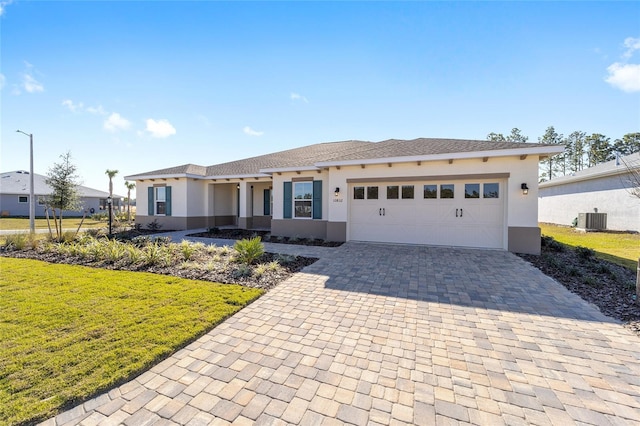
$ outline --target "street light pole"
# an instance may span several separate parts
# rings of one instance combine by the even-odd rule
[[[35,233],[35,205],[34,184],[33,155],[33,135],[20,130],[16,131],[25,135],[29,136],[30,140],[30,186],[29,209],[30,231],[31,235]]]

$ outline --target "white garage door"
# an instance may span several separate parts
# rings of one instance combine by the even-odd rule
[[[351,184],[349,188],[349,240],[361,241],[386,242],[489,248],[506,248],[504,240],[506,180],[502,179],[473,180],[396,182],[383,182]]]

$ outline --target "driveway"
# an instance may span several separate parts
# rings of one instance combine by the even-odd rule
[[[45,422],[49,425],[78,424],[162,425],[167,424],[411,424],[553,425],[590,424],[640,424],[640,339],[519,258],[502,251],[349,243],[324,253],[321,259],[285,282],[195,342],[132,381]]]

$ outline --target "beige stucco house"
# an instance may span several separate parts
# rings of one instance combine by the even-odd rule
[[[128,176],[126,180],[135,180],[137,189],[137,222],[144,225],[156,220],[166,229],[187,229],[231,225],[246,229],[269,228],[272,235],[310,237],[335,241],[365,241],[489,248],[528,253],[540,253],[540,231],[538,227],[538,163],[540,158],[562,152],[563,147],[538,144],[465,140],[420,138],[412,140],[389,140],[378,142],[349,141],[317,144],[207,167],[190,164]]]

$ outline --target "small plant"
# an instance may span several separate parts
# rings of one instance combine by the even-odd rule
[[[288,242],[292,243],[296,243],[301,240],[300,239],[299,235],[295,235],[291,237],[290,237],[288,241]]]
[[[277,260],[273,260],[275,261],[272,261],[267,264],[268,270],[272,271],[276,271],[280,268],[280,264]]]
[[[145,264],[150,265],[157,265],[166,262],[166,255],[163,246],[156,243],[154,243],[145,247],[142,251],[142,259]]]
[[[139,263],[142,259],[142,254],[141,250],[137,247],[133,245],[129,244],[126,244],[125,255],[126,258],[130,264],[135,264]]]
[[[253,272],[251,267],[247,264],[241,264],[243,265],[239,265],[237,269],[233,271],[232,276],[235,278],[240,278],[247,277],[251,276]]]
[[[198,250],[199,247],[197,245],[185,240],[179,244],[179,248],[181,253],[184,260],[189,261]]]
[[[253,274],[257,277],[259,277],[269,270],[268,265],[269,264],[258,264],[254,269]]]
[[[602,287],[602,285],[595,277],[591,276],[585,276],[583,280],[584,284],[589,286],[591,287],[598,288]]]
[[[169,237],[157,237],[152,239],[155,244],[157,244],[165,246],[169,245],[171,242],[171,238]]]
[[[215,235],[221,234],[220,233],[220,228],[216,226],[209,228],[208,229],[208,233]]]
[[[206,253],[211,255],[213,254],[217,254],[218,250],[218,247],[214,244],[210,244],[212,245],[207,245],[205,251],[206,249]]]
[[[240,262],[248,265],[254,263],[258,259],[264,254],[264,244],[261,242],[260,237],[256,237],[249,239],[244,239],[237,241],[234,245],[234,249],[237,253],[237,257]]]
[[[292,263],[296,261],[297,257],[293,255],[283,254],[278,254],[275,261],[282,265],[286,265]]]
[[[25,233],[19,233],[17,234],[7,235],[5,240],[4,247],[11,250],[24,250],[27,246],[29,244],[28,240],[31,234]]]
[[[541,239],[541,243],[542,247],[545,247],[552,251],[558,252],[562,252],[564,250],[564,246],[556,241],[553,237],[547,236],[542,236]]]
[[[154,220],[146,225],[147,229],[154,232],[160,230],[162,227],[162,225],[158,223],[158,221],[159,220],[155,219]]]
[[[591,259],[595,257],[595,251],[592,249],[587,247],[577,246],[575,249],[577,255],[582,259],[586,260]]]

